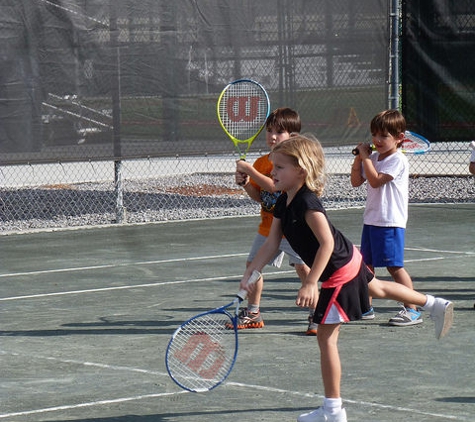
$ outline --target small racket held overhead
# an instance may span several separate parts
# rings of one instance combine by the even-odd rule
[[[240,304],[247,296],[247,290],[241,290],[233,301],[226,305],[197,315],[184,322],[173,334],[166,351],[166,368],[173,381],[183,389],[193,392],[203,392],[211,390],[221,384],[229,375],[236,361],[238,350],[238,336],[237,321]],[[248,287],[253,284],[262,276],[258,271],[254,271],[247,283]],[[234,306],[234,316],[226,309]]]
[[[270,111],[270,103],[268,95],[266,91],[258,82],[248,79],[239,79],[228,84],[223,90],[218,98],[217,107],[217,114],[219,122],[224,131],[232,141],[241,159],[244,160],[253,142],[262,130],[269,115]]]
[[[410,154],[423,154],[430,151],[431,147],[430,142],[423,136],[410,131],[405,131],[405,138],[403,139],[401,148],[403,153]],[[352,150],[353,155],[358,155],[359,153],[358,149],[356,148]],[[374,145],[371,145],[371,149],[375,150]]]

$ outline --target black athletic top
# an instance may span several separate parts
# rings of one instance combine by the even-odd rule
[[[287,206],[287,194],[283,192],[278,199],[274,211],[274,217],[281,219],[281,225],[284,235],[292,247],[310,268],[313,264],[316,253],[320,245],[317,239],[308,225],[305,220],[305,214],[307,210],[314,210],[323,213],[327,219],[334,239],[334,249],[329,261],[321,277],[321,281],[326,281],[334,272],[348,263],[351,259],[353,255],[353,244],[337,229],[332,224],[328,219],[324,208],[320,200],[305,184],[297,193],[291,203]]]

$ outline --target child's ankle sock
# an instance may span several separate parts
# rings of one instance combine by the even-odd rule
[[[426,302],[422,308],[423,309],[430,312],[432,309],[435,303],[435,297],[431,295],[426,295]]]
[[[248,312],[253,313],[258,313],[259,311],[259,305],[253,304],[248,304]]]
[[[324,405],[323,403],[324,410],[332,415],[338,414],[341,411],[342,407],[342,399],[340,398],[326,398],[325,396],[324,401]]]

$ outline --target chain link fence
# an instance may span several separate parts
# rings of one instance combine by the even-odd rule
[[[249,199],[242,188],[234,183],[234,162],[238,156],[228,155],[224,156],[206,156],[155,158],[122,161],[122,189],[118,191],[114,177],[114,161],[39,164],[1,167],[2,187],[0,191],[0,232],[16,232],[24,230],[112,224],[119,222],[138,223],[199,218],[247,215],[258,215],[259,205]],[[469,151],[463,144],[459,150],[450,149],[435,150],[422,156],[409,156],[412,172],[410,183],[411,202],[472,202],[475,197],[475,184],[473,178],[467,175]],[[349,171],[352,160],[350,149],[344,151],[326,148],[329,176],[327,187],[323,199],[328,209],[364,206],[365,188],[350,188]],[[252,154],[248,160],[252,160],[259,154]]]
[[[240,77],[255,78],[268,89],[272,107],[289,106],[300,111],[304,131],[312,132],[320,139],[326,152],[329,180],[324,199],[328,208],[364,205],[365,188],[351,189],[349,179],[353,145],[369,138],[370,118],[388,106],[389,56],[388,6],[379,0],[268,0],[256,1],[210,0],[198,2],[73,0],[10,0],[0,20],[3,64],[0,76],[0,232],[122,223],[136,223],[194,218],[257,215],[259,209],[234,182],[235,153],[219,127],[215,113],[217,97],[227,83]],[[437,143],[426,155],[408,156],[411,163],[411,201],[473,201],[473,181],[467,174],[469,153],[467,141]],[[263,134],[258,137],[247,159],[251,161],[266,152]]]

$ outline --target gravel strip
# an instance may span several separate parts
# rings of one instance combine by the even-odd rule
[[[195,174],[178,177],[177,176],[124,182],[123,204],[126,209],[126,223],[137,223],[232,216],[257,215],[259,211],[259,205],[248,198],[244,191],[235,185],[233,174]],[[33,230],[87,226],[108,225],[116,222],[116,200],[112,182],[106,183],[87,183],[6,190],[0,190],[0,234],[15,233]],[[419,177],[410,179],[410,203],[473,203],[475,199],[475,179],[471,176],[465,177]],[[353,207],[363,207],[365,200],[365,187],[351,188],[348,175],[333,175],[329,178],[323,200],[327,209],[339,209]]]

